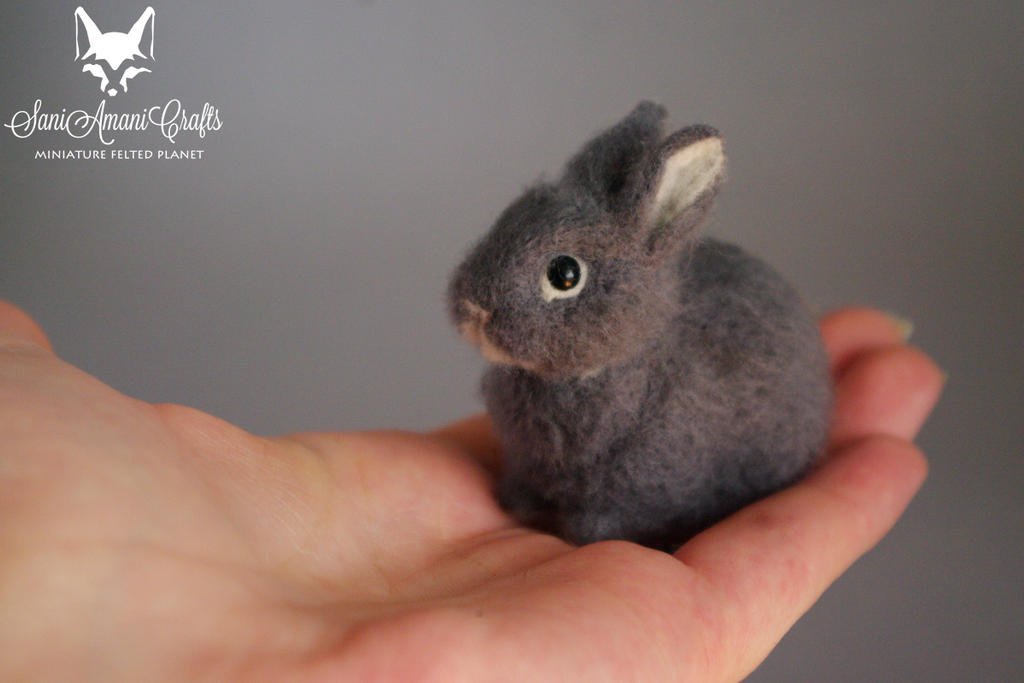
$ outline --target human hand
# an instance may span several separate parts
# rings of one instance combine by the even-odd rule
[[[306,678],[317,680],[737,680],[751,671],[829,584],[891,527],[925,477],[924,459],[909,442],[933,406],[943,380],[925,355],[904,345],[891,319],[867,310],[842,310],[821,322],[837,381],[836,411],[827,461],[801,483],[742,510],[689,542],[673,556],[624,542],[603,542],[579,548],[517,525],[495,505],[490,488],[501,455],[485,417],[473,418],[430,434],[387,432],[256,437],[202,412],[175,405],[151,405],[123,395],[53,356],[41,331],[21,311],[0,303],[0,677],[13,679]]]

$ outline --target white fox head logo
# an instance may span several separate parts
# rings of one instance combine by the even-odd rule
[[[91,18],[81,6],[75,9],[76,61],[85,60],[82,70],[100,79],[100,89],[108,95],[114,96],[127,90],[127,81],[141,73],[152,72],[147,68],[125,63],[139,59],[153,61],[153,38],[155,13],[152,7],[147,7],[128,33],[116,32],[101,32]],[[148,28],[148,53],[143,51],[145,44],[143,38]],[[84,45],[79,32],[79,25],[84,28],[85,40]]]

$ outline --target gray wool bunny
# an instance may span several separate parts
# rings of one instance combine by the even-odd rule
[[[448,293],[451,316],[461,332],[492,363],[483,379],[483,395],[504,449],[504,470],[497,495],[503,507],[523,522],[579,544],[622,538],[667,550],[752,501],[789,484],[806,472],[823,447],[832,394],[818,328],[795,291],[770,267],[732,245],[695,235],[722,181],[725,162],[722,140],[713,128],[695,124],[663,138],[664,107],[643,101],[621,122],[591,140],[569,162],[560,181],[531,186],[506,209],[454,273]]]

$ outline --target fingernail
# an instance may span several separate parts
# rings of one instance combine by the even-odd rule
[[[897,332],[903,342],[907,342],[910,338],[914,329],[914,325],[912,321],[904,317],[891,312],[887,312],[886,315],[890,318],[897,330]]]

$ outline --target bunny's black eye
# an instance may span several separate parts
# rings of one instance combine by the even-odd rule
[[[541,279],[541,285],[542,295],[545,301],[576,296],[582,288],[587,276],[587,266],[583,261],[575,257],[563,254],[555,257],[549,262],[546,272]]]
[[[555,258],[550,262],[547,273],[548,280],[556,290],[564,291],[569,290],[576,286],[580,280],[581,270],[578,262],[571,256],[562,255]]]

